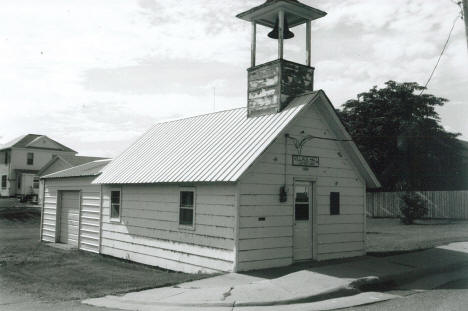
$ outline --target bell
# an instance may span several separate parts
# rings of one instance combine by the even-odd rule
[[[284,34],[283,38],[286,39],[290,39],[294,37],[295,36],[294,33],[289,30],[289,26],[287,21],[287,17],[285,15],[284,20],[284,28],[283,32]],[[273,39],[278,39],[279,37],[279,20],[277,17],[274,28],[267,36]]]

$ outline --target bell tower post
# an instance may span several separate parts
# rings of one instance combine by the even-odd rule
[[[282,111],[294,97],[313,91],[313,85],[314,69],[311,65],[311,21],[326,16],[324,12],[301,3],[297,0],[268,0],[263,4],[237,15],[237,17],[251,23],[252,27],[251,58],[251,66],[248,70],[248,116],[253,117]],[[306,38],[305,65],[289,61],[284,58],[284,41],[295,36],[289,29],[305,24],[306,29]],[[257,25],[263,26],[274,29],[267,36],[278,41],[278,60],[258,65],[256,60],[257,44]]]

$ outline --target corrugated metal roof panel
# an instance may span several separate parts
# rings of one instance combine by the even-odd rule
[[[316,92],[295,98],[282,112],[247,119],[247,112],[245,108],[231,110],[193,117],[170,122],[157,124],[106,167],[94,183],[107,184],[208,182],[235,182],[253,162],[273,141],[300,111],[315,97]]]
[[[41,177],[43,179],[64,178],[73,177],[77,177],[96,176],[100,174],[105,166],[111,162],[110,158],[105,160],[99,160],[91,162],[81,165],[77,166],[57,172]]]

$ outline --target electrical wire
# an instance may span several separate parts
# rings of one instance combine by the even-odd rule
[[[455,18],[450,31],[447,39],[440,54],[436,64],[429,77],[425,85],[424,84],[424,89],[421,90],[420,96],[425,92],[435,73],[440,63],[442,57],[445,52],[451,37],[456,24],[459,18],[463,16],[461,15],[463,14],[459,13],[456,18]]]

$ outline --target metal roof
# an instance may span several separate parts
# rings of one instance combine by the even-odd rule
[[[96,176],[100,174],[105,166],[112,160],[107,159],[105,160],[99,160],[91,162],[81,165],[77,166],[57,172],[41,177],[41,179],[67,178],[72,177],[83,177]]]
[[[234,182],[273,141],[300,111],[317,96],[317,92],[295,98],[284,110],[278,113],[251,118],[247,118],[247,109],[243,108],[225,111],[157,124],[105,168],[102,173],[93,183],[106,184],[162,183],[205,182]]]
[[[97,157],[80,156],[72,155],[54,155],[51,160],[42,167],[37,174],[38,176],[42,176],[53,164],[59,161],[62,161],[64,165],[68,168],[74,167],[77,166],[99,160],[104,160],[109,158]]]

